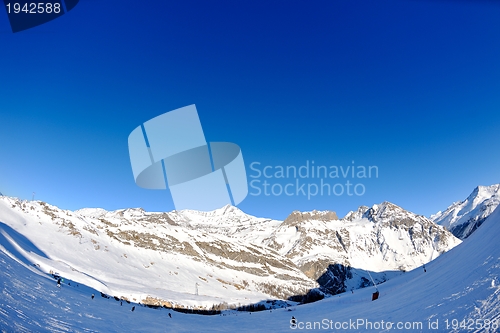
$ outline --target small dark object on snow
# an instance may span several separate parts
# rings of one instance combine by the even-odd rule
[[[168,314],[171,319],[172,317],[171,313],[170,312],[169,314]]]
[[[379,296],[379,291],[376,291],[376,292],[372,294],[372,301],[377,300]]]
[[[293,315],[290,322],[292,325],[291,327],[294,328],[296,327],[297,322],[295,317]]]
[[[92,293],[91,298],[94,299],[95,295],[93,294]]]
[[[122,306],[122,301],[120,301],[120,305]]]
[[[133,306],[131,310],[133,312],[135,310],[135,306]]]

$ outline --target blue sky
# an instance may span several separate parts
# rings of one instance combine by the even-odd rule
[[[379,178],[350,180],[365,185],[365,195],[319,196],[248,196],[238,207],[249,214],[282,219],[294,210],[334,210],[341,216],[361,205],[371,205],[387,200],[419,214],[430,215],[467,196],[475,186],[500,183],[500,19],[500,3],[491,1],[397,1],[233,2],[82,1],[68,14],[39,27],[12,34],[5,12],[0,11],[1,68],[0,83],[0,193],[29,200],[34,190],[37,198],[68,210],[99,206],[109,210],[132,207],[164,212],[175,208],[168,191],[143,190],[135,185],[128,156],[127,139],[131,131],[143,122],[167,111],[195,103],[208,141],[230,141],[240,145],[249,175],[251,163],[300,167],[309,161],[328,166],[378,166]],[[270,179],[283,186],[296,179]],[[330,184],[345,183],[346,179],[329,179]]]

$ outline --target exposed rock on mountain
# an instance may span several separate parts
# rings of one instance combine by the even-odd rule
[[[385,202],[370,208],[362,206],[355,212],[350,212],[342,219],[325,219],[323,215],[294,212],[263,241],[264,245],[274,249],[283,256],[291,259],[306,276],[318,282],[323,289],[330,293],[336,293],[367,286],[372,284],[372,278],[378,283],[402,272],[422,265],[457,245],[461,242],[443,228],[424,217],[407,211],[389,202]],[[291,220],[295,223],[285,223]]]

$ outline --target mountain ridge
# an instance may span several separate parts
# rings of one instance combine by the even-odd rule
[[[477,186],[465,200],[455,202],[451,205],[443,212],[439,212],[431,216],[430,219],[437,224],[444,226],[458,238],[463,240],[472,234],[500,204],[500,183],[488,186]]]
[[[189,210],[166,212],[147,212],[140,208],[131,208],[109,211],[99,208],[86,208],[72,212],[38,201],[23,201],[13,198],[1,197],[0,219],[30,238],[55,260],[72,270],[83,272],[107,281],[106,292],[144,301],[146,297],[137,292],[154,273],[159,279],[153,283],[158,291],[149,297],[167,300],[170,304],[207,306],[220,301],[220,294],[225,301],[244,304],[267,297],[284,299],[306,294],[315,288],[326,294],[334,294],[371,285],[371,279],[379,283],[425,263],[457,245],[459,241],[441,227],[424,218],[388,202],[358,209],[359,214],[339,219],[332,211],[293,212],[283,221],[254,217],[231,205],[209,212],[202,212]],[[62,270],[61,264],[45,261],[46,270]],[[199,288],[205,296],[192,295],[195,283],[202,283]],[[132,290],[126,286],[131,282],[122,277],[123,271],[137,286]]]

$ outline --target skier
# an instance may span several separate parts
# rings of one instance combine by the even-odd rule
[[[135,310],[135,306],[133,306],[131,311],[133,312]]]
[[[172,317],[171,313],[170,312],[169,314],[168,314],[171,319]]]
[[[296,327],[297,323],[296,319],[293,315],[290,322],[291,324],[291,328],[296,328],[297,326]]]
[[[61,286],[61,279],[59,278],[57,282],[57,287],[60,288]]]
[[[93,293],[91,296],[91,299],[94,299],[95,295]]]

